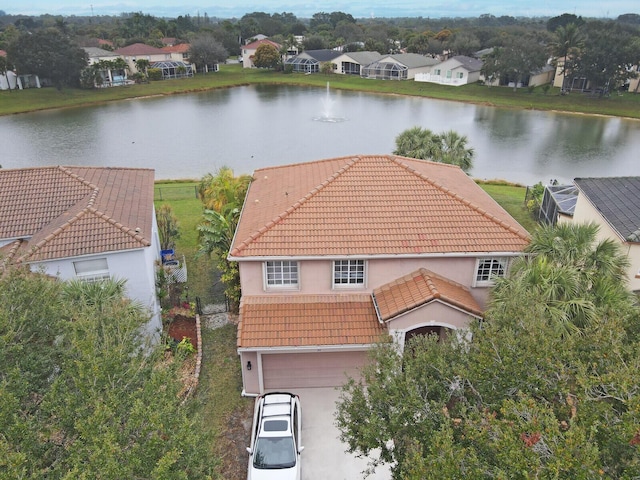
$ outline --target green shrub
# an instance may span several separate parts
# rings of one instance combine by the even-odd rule
[[[158,80],[162,80],[162,70],[158,68],[148,68],[147,73],[149,80],[155,81]]]

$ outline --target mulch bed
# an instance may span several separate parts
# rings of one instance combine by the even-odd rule
[[[174,320],[168,325],[168,335],[177,342],[180,342],[185,337],[189,338],[194,348],[197,348],[196,322],[194,318],[182,316],[176,316]]]

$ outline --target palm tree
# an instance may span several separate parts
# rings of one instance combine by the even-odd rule
[[[631,304],[631,296],[626,287],[626,275],[628,260],[615,242],[609,239],[597,241],[598,227],[595,223],[583,224],[562,223],[558,225],[540,227],[533,235],[525,256],[514,262],[509,276],[498,281],[491,294],[490,309],[503,312],[516,302],[528,302],[537,309],[541,309],[551,326],[564,333],[580,330],[591,323],[607,317],[608,313]]]
[[[475,151],[471,148],[467,148],[467,136],[460,136],[456,131],[449,131],[439,135],[434,133],[427,129],[423,129],[419,127],[415,127],[406,130],[396,137],[396,148],[393,153],[399,155],[415,158],[456,165],[468,172],[472,167],[472,162]]]
[[[201,180],[199,187],[199,194],[205,208],[203,216],[203,223],[197,227],[200,239],[200,254],[213,255],[222,274],[221,279],[225,286],[225,294],[229,300],[233,311],[237,310],[241,294],[239,273],[237,263],[227,261],[235,232],[238,223],[243,202],[252,177],[248,175],[234,176],[233,171],[228,167],[221,167],[216,175],[208,174]]]
[[[553,40],[550,45],[552,55],[559,59],[563,59],[563,65],[560,73],[563,75],[563,80],[562,91],[566,90],[568,78],[574,68],[576,62],[579,55],[580,51],[584,45],[584,37],[581,32],[578,25],[574,23],[570,23],[565,26],[558,27]]]
[[[456,165],[460,167],[463,171],[467,172],[473,167],[473,158],[475,153],[473,148],[467,148],[467,136],[461,136],[456,132],[451,130],[444,133],[439,136],[440,142],[440,161],[444,163]]]
[[[427,129],[423,129],[417,126],[400,133],[395,140],[396,144],[396,148],[393,152],[394,154],[418,159],[434,160],[434,156],[438,150],[438,139],[437,135]]]

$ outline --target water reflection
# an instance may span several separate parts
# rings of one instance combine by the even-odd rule
[[[197,178],[224,165],[230,166],[238,173],[250,173],[260,167],[357,154],[388,154],[395,148],[395,138],[406,129],[417,126],[439,133],[451,129],[467,136],[477,155],[472,175],[481,178],[500,178],[528,184],[556,178],[564,182],[578,176],[638,175],[635,153],[640,150],[640,122],[617,119],[505,109],[419,98],[330,90],[332,115],[349,119],[339,123],[313,121],[322,114],[326,88],[260,85],[165,97],[158,97],[117,102],[85,108],[72,108],[46,112],[0,117],[0,164],[5,168],[62,164],[144,167],[156,169],[156,178]]]

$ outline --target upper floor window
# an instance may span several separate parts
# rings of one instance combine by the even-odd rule
[[[298,263],[295,261],[268,261],[267,260],[265,270],[267,288],[284,287],[296,287],[298,284]]]
[[[73,263],[76,276],[81,280],[89,282],[95,282],[108,279],[110,278],[107,260],[106,258],[98,258],[89,260],[75,261]]]
[[[336,260],[334,264],[333,282],[334,286],[360,286],[364,285],[365,275],[365,260]]]
[[[508,265],[508,257],[488,257],[484,258],[478,259],[475,281],[476,286],[481,286],[492,285],[497,277],[505,277]]]

